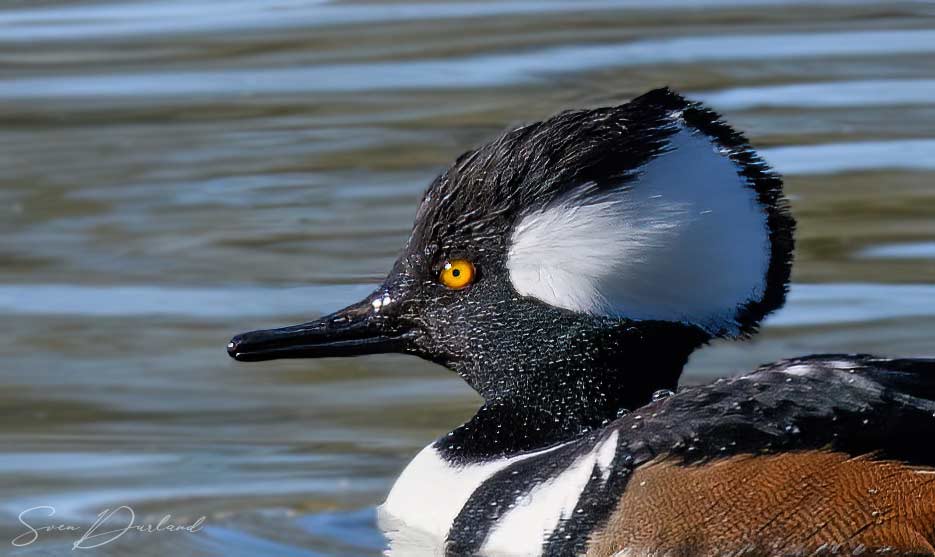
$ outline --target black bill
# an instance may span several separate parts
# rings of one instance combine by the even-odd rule
[[[368,299],[312,322],[283,328],[252,331],[235,336],[228,344],[228,354],[236,360],[246,362],[290,358],[316,358],[353,356],[401,351],[405,344],[405,331],[376,314],[369,300]]]

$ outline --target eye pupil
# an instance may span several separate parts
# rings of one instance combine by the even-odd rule
[[[452,271],[452,275],[455,277],[459,277],[461,273],[462,272],[458,269],[453,269]]]

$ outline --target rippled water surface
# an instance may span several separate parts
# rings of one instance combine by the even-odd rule
[[[37,542],[16,550],[7,541],[23,530],[16,515],[32,506],[53,505],[61,522],[87,524],[102,509],[130,504],[140,520],[207,518],[201,533],[133,534],[94,550],[95,555],[303,556],[379,554],[382,544],[372,511],[415,451],[469,416],[479,400],[451,373],[403,356],[236,365],[223,352],[231,333],[308,319],[357,299],[382,277],[406,237],[420,192],[439,169],[456,155],[510,125],[542,118],[560,109],[621,102],[654,86],[671,85],[725,113],[786,177],[800,230],[791,301],[752,343],[714,345],[693,357],[688,381],[737,372],[757,363],[808,352],[861,351],[908,355],[935,355],[935,3],[889,1],[705,0],[439,3],[206,0],[97,2],[7,1],[0,4],[0,484],[0,554],[71,555],[72,533],[44,533]]]

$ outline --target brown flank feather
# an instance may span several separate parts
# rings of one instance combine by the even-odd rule
[[[935,470],[864,456],[855,458],[836,451],[803,451],[763,456],[741,455],[694,465],[684,465],[660,459],[636,469],[621,500],[605,525],[591,536],[587,556],[633,555],[712,557],[740,555],[800,556],[805,555],[860,555],[935,556]]]

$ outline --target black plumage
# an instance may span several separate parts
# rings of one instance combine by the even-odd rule
[[[683,389],[674,395],[645,405],[601,429],[544,454],[517,463],[497,473],[480,487],[461,511],[450,532],[448,549],[451,556],[475,554],[510,505],[538,486],[555,478],[555,470],[563,470],[614,432],[619,433],[617,450],[607,478],[595,469],[576,506],[545,543],[545,555],[573,555],[585,552],[589,534],[611,514],[637,468],[657,459],[668,459],[682,465],[704,464],[742,454],[764,455],[790,451],[833,450],[854,456],[871,455],[875,459],[900,461],[910,466],[935,467],[935,446],[928,441],[935,438],[935,359],[890,359],[864,355],[816,355],[768,364],[747,375]]]

